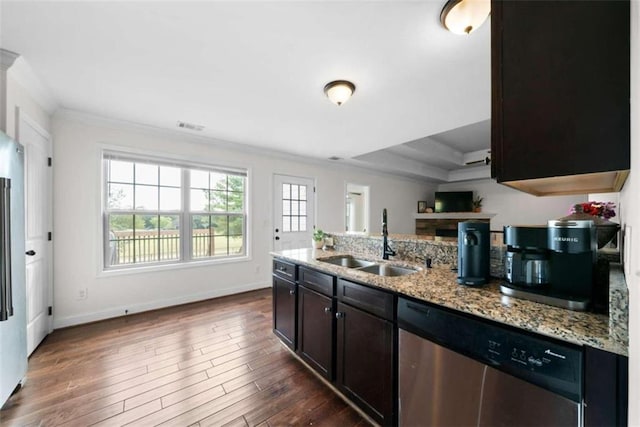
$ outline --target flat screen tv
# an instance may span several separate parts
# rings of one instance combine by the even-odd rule
[[[473,212],[473,191],[458,191],[456,192],[435,192],[435,213],[458,212]]]

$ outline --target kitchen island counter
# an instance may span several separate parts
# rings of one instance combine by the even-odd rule
[[[612,266],[611,279],[610,316],[599,314],[572,311],[502,295],[499,290],[499,280],[492,280],[489,284],[479,287],[468,287],[457,284],[455,272],[447,265],[437,265],[429,269],[416,264],[400,261],[383,261],[352,252],[340,252],[306,249],[271,252],[272,256],[332,274],[344,279],[351,280],[452,309],[578,345],[585,345],[624,356],[628,355],[628,301],[621,269]],[[321,260],[344,255],[349,255],[359,258],[369,259],[378,263],[386,263],[420,269],[416,273],[397,277],[384,277],[324,262]]]

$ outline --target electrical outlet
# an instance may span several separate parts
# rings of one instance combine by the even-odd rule
[[[82,288],[84,289],[79,289],[77,293],[76,299],[80,301],[81,300],[86,300],[88,296],[88,288]]]

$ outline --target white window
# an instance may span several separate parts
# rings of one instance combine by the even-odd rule
[[[104,200],[103,204],[105,263],[105,269],[123,268],[140,265],[175,263],[225,258],[242,257],[247,253],[246,225],[247,221],[246,201],[247,187],[247,171],[203,165],[180,164],[168,159],[147,158],[121,153],[105,152],[103,156],[104,168]]]

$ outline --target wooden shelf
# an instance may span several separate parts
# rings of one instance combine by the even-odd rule
[[[482,212],[478,213],[470,212],[452,212],[448,213],[418,213],[414,214],[414,219],[489,219],[493,218],[497,214],[493,213],[486,213]]]

